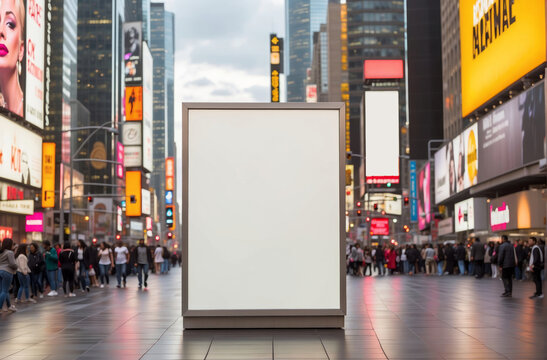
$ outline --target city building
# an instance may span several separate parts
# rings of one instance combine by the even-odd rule
[[[306,98],[306,87],[308,70],[311,66],[313,50],[313,33],[320,30],[320,25],[326,23],[328,0],[285,0],[285,10],[286,14],[285,18],[286,32],[284,49],[285,53],[285,72],[287,75],[287,102],[304,102]]]
[[[125,0],[125,22],[142,21],[142,40],[150,44],[151,34],[150,28],[151,18],[151,4],[150,0]]]

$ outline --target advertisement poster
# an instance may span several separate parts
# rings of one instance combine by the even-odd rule
[[[537,229],[544,232],[545,226],[546,208],[544,198],[543,200],[544,193],[539,190],[528,190],[515,193],[502,197],[490,200],[489,209],[490,227],[491,231],[501,231],[523,229]]]
[[[389,234],[389,218],[372,218],[370,224],[370,231],[372,236],[388,236]]]
[[[455,204],[454,210],[455,224],[455,231],[460,232],[474,229],[474,200],[475,199],[471,198]]]
[[[139,122],[125,122],[123,125],[122,135],[123,141],[124,146],[138,145],[142,145],[142,132],[141,128],[142,124]]]
[[[143,137],[142,141],[143,149],[143,154],[142,166],[151,173],[153,170],[153,129],[152,131],[153,123],[153,75],[152,71],[153,67],[153,59],[149,49],[145,42],[143,45],[143,100],[142,133]]]
[[[428,227],[431,221],[431,209],[430,186],[430,163],[427,163],[418,173],[418,215],[418,229],[423,230]]]
[[[418,222],[418,215],[417,192],[417,165],[415,160],[411,160],[409,164],[410,168],[410,222],[414,223]]]
[[[123,28],[124,36],[124,50],[125,72],[125,83],[142,82],[142,59],[141,55],[142,41],[142,22],[129,22],[124,24]]]
[[[44,230],[44,213],[40,212],[36,212],[32,215],[27,215],[25,221],[25,231],[28,232],[43,232]]]
[[[9,227],[0,226],[0,241],[2,241],[6,238],[13,238],[13,228]]]
[[[19,61],[25,64],[26,99],[25,104],[25,120],[38,127],[43,130],[44,124],[44,70],[45,48],[45,19],[46,11],[44,6],[45,0],[27,0],[26,29],[26,41],[24,44],[26,55],[24,59]],[[3,60],[10,61],[10,54],[17,54],[12,49],[6,48],[7,55],[2,57]],[[17,11],[9,15],[16,18],[11,20],[17,21]],[[17,113],[18,107],[15,107],[12,111]],[[9,42],[5,42],[3,46],[8,46]],[[11,96],[6,103],[11,103]],[[22,0],[19,6],[24,6]],[[0,44],[0,55],[2,51]],[[16,5],[17,2],[10,2]],[[9,88],[10,84],[5,84]]]
[[[141,121],[143,118],[143,90],[142,86],[127,86],[125,89],[125,113],[127,121]]]
[[[8,119],[2,116],[0,116],[0,149],[0,178],[2,178],[38,188],[42,187],[42,138],[36,134]]]
[[[124,147],[123,143],[117,142],[117,158],[116,173],[118,178],[123,179],[124,175],[124,161],[125,163],[124,156]]]
[[[142,214],[149,215],[151,214],[151,201],[150,191],[146,189],[142,189],[141,192]]]
[[[135,167],[141,167],[142,165],[142,147],[140,146],[125,146],[124,151],[124,164],[126,168]]]
[[[56,143],[43,143],[42,166],[42,208],[53,208],[55,205],[55,155]]]

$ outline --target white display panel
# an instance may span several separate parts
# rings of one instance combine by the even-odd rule
[[[188,113],[187,226],[187,307],[188,311],[201,310],[338,310],[342,309],[341,295],[341,216],[342,212],[341,161],[340,110],[303,108],[298,110],[262,109],[189,109]]]

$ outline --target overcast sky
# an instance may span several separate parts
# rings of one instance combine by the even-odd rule
[[[175,115],[176,139],[180,160],[182,143],[181,102],[269,102],[269,34],[273,32],[284,37],[284,0],[165,0],[166,8],[175,14]],[[178,161],[177,173],[181,174],[180,161]],[[181,175],[177,182],[181,190]],[[177,196],[181,199],[182,191]]]

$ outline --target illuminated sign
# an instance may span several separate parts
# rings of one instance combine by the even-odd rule
[[[122,137],[124,146],[137,145],[142,145],[142,123],[138,122],[125,122],[123,125]]]
[[[43,143],[42,150],[42,195],[41,199],[43,208],[53,208],[55,205],[55,149],[56,143]]]
[[[349,90],[348,67],[348,58],[347,54],[348,50],[347,23],[347,4],[340,4],[340,8],[341,38],[340,37],[341,55],[340,61],[341,67],[341,82],[340,86],[341,94],[341,100],[345,105],[345,138],[346,152],[351,151],[350,142],[350,103]],[[364,191],[364,186],[362,186],[362,191]]]
[[[309,103],[317,103],[318,99],[317,94],[317,85],[315,84],[308,84],[310,85],[306,85],[306,102]]]
[[[142,189],[141,192],[142,213],[142,214],[149,215],[151,214],[151,198],[150,191],[146,189]]]
[[[125,146],[124,149],[124,165],[126,168],[137,167],[141,167],[142,165],[142,147],[140,146]]]
[[[510,213],[509,206],[504,202],[500,207],[495,208],[492,206],[490,206],[490,222],[492,231],[506,230],[508,225],[510,221]]]
[[[166,224],[168,228],[172,229],[174,226],[174,207],[172,206],[167,206],[166,209]]]
[[[404,76],[404,65],[403,60],[365,60],[363,66],[363,80],[372,79],[402,79]]]
[[[143,86],[127,86],[125,89],[125,113],[127,121],[139,121],[143,120]]]
[[[410,222],[414,223],[418,222],[418,209],[417,194],[418,196],[417,187],[417,165],[415,160],[411,160],[409,164],[410,170]]]
[[[27,215],[32,215],[34,212],[34,204],[33,200],[11,200],[7,201],[0,201],[0,211],[5,212],[16,214]]]
[[[117,228],[116,228],[118,232],[121,232],[123,229],[123,217],[122,208],[119,206],[117,206]]]
[[[141,171],[126,171],[126,216],[141,216],[142,212],[141,203]]]
[[[152,219],[151,217],[146,217],[146,230],[152,230],[153,226]]]
[[[370,231],[371,235],[379,235],[388,236],[389,234],[389,218],[372,218],[370,222]]]
[[[466,116],[531,71],[546,61],[545,0],[460,0],[459,8],[460,13],[461,72],[462,94],[462,115]]]
[[[280,102],[280,74],[283,73],[283,39],[276,36],[276,34],[270,34],[270,69],[271,91],[271,102]]]
[[[173,204],[173,200],[174,196],[173,195],[173,191],[169,190],[170,191],[166,191],[165,196],[165,200],[167,205],[171,205]]]
[[[28,232],[42,232],[44,227],[44,214],[40,212],[41,213],[35,213],[31,215],[26,216],[25,227],[25,231]]]
[[[128,22],[123,25],[124,39],[124,50],[125,72],[125,83],[142,82],[142,56],[141,52],[142,44],[142,22]]]
[[[174,159],[173,157],[170,157],[166,158],[165,166],[166,176],[166,186],[165,190],[174,190],[174,176],[175,172],[174,165]]]
[[[475,199],[471,198],[455,204],[454,212],[455,220],[455,231],[458,232],[470,230],[473,230],[475,226],[474,221],[475,216],[474,213],[474,200]]]
[[[123,179],[124,175],[124,145],[119,142],[117,142],[117,160],[118,164],[116,166],[116,173],[118,178]]]
[[[142,144],[143,148],[142,153],[142,167],[152,173],[153,170],[153,96],[154,98],[153,89],[153,58],[146,42],[143,42],[143,101],[142,134]]]
[[[6,227],[0,226],[0,241],[4,240],[6,238],[13,238],[13,229],[10,227]]]

